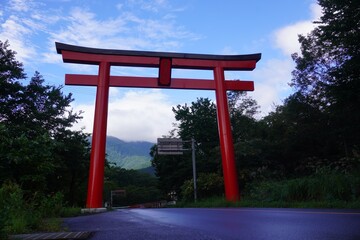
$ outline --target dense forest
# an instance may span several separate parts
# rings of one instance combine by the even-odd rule
[[[228,94],[237,168],[241,194],[245,198],[261,201],[333,201],[360,201],[360,195],[360,1],[318,0],[323,12],[314,30],[306,36],[298,36],[302,51],[291,55],[296,65],[289,80],[294,92],[265,117],[257,120],[258,104],[244,92],[229,92]],[[1,232],[16,232],[16,227],[22,217],[30,229],[34,221],[53,213],[58,205],[84,206],[90,154],[89,136],[83,132],[71,130],[74,123],[81,118],[81,113],[73,112],[70,107],[73,98],[71,94],[64,95],[61,86],[47,85],[38,71],[28,80],[22,64],[16,60],[16,53],[10,49],[9,41],[3,40],[0,44],[0,212]],[[180,156],[158,156],[155,145],[149,150],[157,178],[132,170],[128,171],[115,166],[106,166],[104,201],[108,201],[110,189],[127,189],[128,197],[119,200],[119,204],[130,204],[165,199],[193,200],[191,152]],[[216,104],[208,98],[199,98],[190,104],[175,106],[173,110],[176,120],[176,128],[169,133],[169,137],[180,137],[185,140],[195,138],[198,179],[199,199],[223,194],[222,170],[216,116]]]
[[[62,86],[53,86],[45,84],[45,80],[39,72],[35,72],[31,79],[27,78],[22,64],[16,60],[16,53],[10,49],[9,41],[0,42],[0,199],[0,239],[4,233],[31,231],[34,228],[44,225],[42,219],[55,216],[60,216],[65,207],[84,207],[85,203],[90,157],[90,149],[89,136],[81,131],[75,131],[71,128],[75,122],[81,119],[81,112],[73,112],[69,104],[74,100],[70,94],[65,95],[62,90]],[[126,197],[118,200],[117,204],[126,205],[162,199],[161,193],[158,189],[157,179],[150,175],[132,170],[126,170],[116,166],[107,164],[104,194],[104,201],[110,202],[109,194],[112,189],[126,189],[127,193]]]
[[[296,65],[289,82],[295,91],[263,119],[255,119],[258,108],[256,101],[239,92],[229,92],[228,94],[239,182],[243,195],[257,197],[255,192],[277,193],[280,199],[282,194],[278,194],[279,189],[272,189],[271,185],[275,186],[280,181],[293,184],[296,178],[299,186],[292,186],[285,191],[291,191],[300,196],[290,196],[286,198],[300,200],[359,199],[360,150],[360,20],[360,1],[319,0],[322,7],[323,15],[312,32],[306,36],[298,36],[302,52],[291,55]],[[203,186],[199,184],[199,195],[205,197],[215,194],[222,195],[224,191],[221,187],[222,175],[216,117],[216,106],[211,100],[200,98],[188,105],[179,105],[173,109],[178,126],[168,137],[180,137],[185,140],[196,139],[197,159],[197,170],[200,176],[198,181],[204,181]],[[166,192],[176,192],[179,198],[191,198],[192,190],[192,168],[190,155],[178,156],[157,156],[155,145],[152,150],[153,163],[162,188]],[[320,188],[308,193],[309,188]],[[322,179],[328,179],[326,185]],[[174,132],[178,132],[178,136],[174,136]],[[216,178],[214,173],[221,177]],[[267,198],[266,193],[262,198]]]

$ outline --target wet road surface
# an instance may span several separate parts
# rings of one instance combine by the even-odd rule
[[[319,239],[353,240],[360,239],[360,211],[340,210],[296,209],[275,209],[241,208],[227,208],[223,209],[127,209],[92,215],[66,219],[66,225],[73,231],[94,231],[95,233],[91,240],[140,239],[210,239],[250,239],[255,240],[259,239],[296,240],[310,239],[314,240]]]

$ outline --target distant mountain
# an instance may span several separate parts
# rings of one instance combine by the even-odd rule
[[[155,171],[154,167],[150,166],[149,167],[141,169],[139,169],[140,172],[149,174],[150,175],[155,176]]]
[[[116,166],[121,167],[127,169],[133,169],[137,170],[151,167],[151,158],[149,154],[150,150],[154,143],[144,141],[130,142],[126,142],[115,137],[109,136],[107,138],[106,148],[107,158],[110,163],[116,164]]]

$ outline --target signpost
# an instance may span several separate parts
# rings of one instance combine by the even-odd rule
[[[192,164],[193,172],[194,200],[196,203],[197,199],[197,181],[196,172],[195,141],[193,137],[190,141],[183,141],[182,139],[176,138],[158,138],[157,147],[157,151],[158,155],[182,155],[184,151],[188,151],[191,150],[192,152]],[[188,142],[191,142],[191,149],[185,149],[183,148],[183,144]]]
[[[157,141],[157,151],[158,155],[182,155],[184,150],[183,147],[183,143],[182,139],[176,138],[158,138]]]

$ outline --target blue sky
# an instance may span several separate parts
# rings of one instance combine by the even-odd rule
[[[0,0],[0,41],[9,40],[10,48],[17,52],[17,59],[22,62],[29,77],[37,70],[43,75],[48,84],[63,85],[65,73],[97,74],[97,67],[63,63],[60,55],[56,54],[55,41],[82,46],[100,48],[179,52],[214,54],[241,54],[262,53],[262,58],[253,72],[226,72],[226,79],[234,79],[253,80],[255,84],[255,91],[247,94],[256,100],[261,107],[259,117],[264,116],[292,92],[288,85],[294,65],[291,59],[291,54],[300,50],[296,35],[309,33],[314,27],[312,22],[321,16],[321,10],[314,0],[255,0],[251,1],[237,0],[225,0],[221,1],[209,0],[109,0],[105,1],[95,0]],[[190,103],[200,97],[215,98],[213,91],[175,90],[111,88],[109,101],[108,134],[127,141],[145,140],[155,142],[157,137],[167,134],[173,128],[174,118],[171,108],[179,104]],[[92,131],[94,104],[96,89],[92,87],[64,86],[64,93],[72,92],[75,99],[72,106],[76,111],[83,110],[83,120],[76,124],[75,129],[85,128],[86,133]],[[129,68],[113,67],[110,73],[114,75],[157,76],[157,69]],[[172,73],[173,77],[212,78],[211,71],[193,71],[177,70]]]

